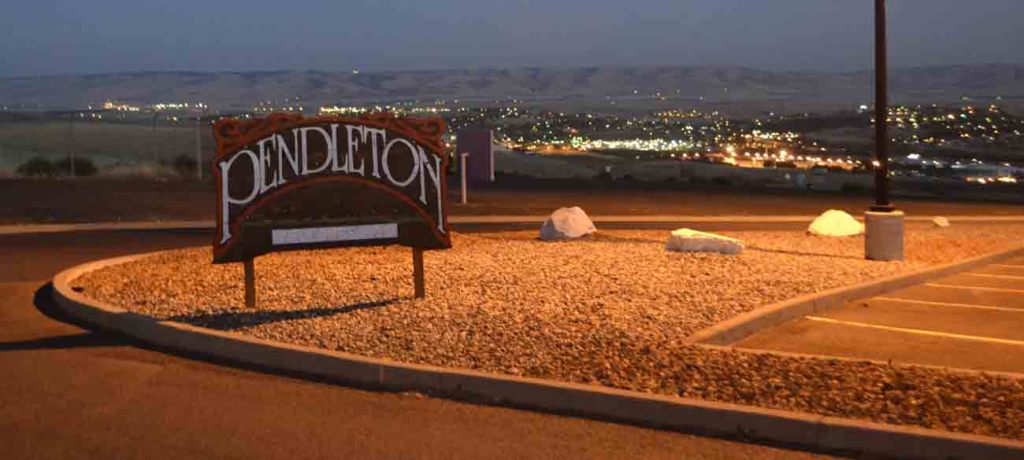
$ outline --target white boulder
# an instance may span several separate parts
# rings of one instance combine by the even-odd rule
[[[864,224],[858,221],[852,216],[844,211],[836,210],[828,210],[813,221],[808,229],[808,233],[819,236],[839,237],[856,236],[864,233]]]
[[[932,223],[937,227],[942,228],[948,228],[951,224],[947,217],[938,216],[932,219]]]
[[[668,238],[666,245],[666,249],[670,251],[683,252],[709,252],[733,255],[740,254],[744,249],[744,243],[740,240],[735,239],[711,233],[702,232],[686,228],[674,230]]]
[[[557,210],[544,222],[540,230],[540,239],[547,241],[563,240],[579,238],[592,234],[596,231],[596,227],[584,211],[579,207],[565,207]]]

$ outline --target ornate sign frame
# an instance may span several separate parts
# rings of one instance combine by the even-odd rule
[[[384,113],[355,118],[341,117],[304,117],[299,114],[282,113],[249,120],[222,119],[213,126],[218,151],[211,164],[217,191],[216,234],[213,245],[214,263],[241,262],[265,253],[282,250],[373,245],[400,244],[419,249],[444,249],[451,246],[447,220],[447,157],[441,137],[446,126],[442,118],[406,118]],[[404,215],[372,214],[348,216],[344,219],[322,220],[315,216],[303,216],[300,207],[297,218],[282,220],[263,220],[253,217],[256,212],[273,204],[280,198],[300,189],[317,187],[332,182],[346,182],[365,190],[373,190],[375,196],[361,194],[363,198],[401,203],[409,213]],[[239,196],[237,182],[245,182],[243,196]]]

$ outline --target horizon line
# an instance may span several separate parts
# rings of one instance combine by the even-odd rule
[[[568,70],[591,69],[743,69],[778,74],[854,75],[872,71],[871,67],[857,70],[770,69],[748,65],[715,64],[701,65],[644,64],[640,65],[614,64],[609,65],[543,66],[531,65],[433,68],[390,70],[363,70],[359,69],[339,70],[306,69],[250,70],[142,70],[74,73],[59,73],[0,76],[0,80],[43,78],[90,77],[114,75],[189,74],[213,75],[218,74],[274,74],[303,73],[341,74],[355,75],[360,74],[386,74],[446,72],[468,71],[472,72],[514,70]],[[909,70],[966,67],[1014,67],[1024,69],[1024,63],[973,63],[896,66],[890,66],[890,70],[903,71]]]

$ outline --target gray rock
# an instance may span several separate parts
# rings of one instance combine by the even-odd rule
[[[670,235],[666,243],[666,249],[670,251],[681,252],[707,252],[734,255],[742,253],[745,244],[739,240],[711,233],[702,232],[684,228],[673,231]]]
[[[552,241],[573,239],[583,237],[591,234],[595,232],[596,228],[593,223],[584,211],[579,207],[565,207],[557,210],[544,222],[540,230],[540,239],[546,241]]]
[[[864,225],[849,214],[843,211],[837,210],[828,210],[813,221],[808,229],[808,233],[819,236],[838,237],[844,237],[860,235],[864,233]]]

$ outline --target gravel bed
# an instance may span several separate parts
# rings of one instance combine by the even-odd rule
[[[87,274],[74,282],[86,295],[152,316],[269,339],[403,361],[597,384],[621,388],[1004,437],[1024,439],[1024,382],[1003,377],[966,375],[922,368],[723,351],[685,344],[682,339],[697,330],[758,307],[792,297],[1009,248],[1023,240],[1024,226],[997,227],[907,228],[907,262],[872,262],[863,260],[863,239],[811,237],[800,232],[723,232],[747,242],[747,251],[739,256],[668,253],[662,248],[668,231],[603,231],[586,241],[541,243],[532,232],[455,235],[453,250],[426,253],[427,299],[412,299],[410,250],[397,247],[273,253],[256,260],[259,309],[244,310],[241,265],[213,266],[209,248],[180,250]]]

